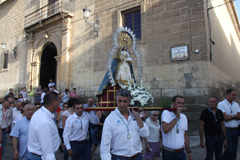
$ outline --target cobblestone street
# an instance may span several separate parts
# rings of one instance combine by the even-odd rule
[[[199,143],[199,137],[197,136],[191,136],[190,138],[189,136],[190,145],[192,153],[193,160],[203,160],[205,157],[205,153],[206,155],[205,149],[200,148]],[[3,156],[3,160],[13,160],[12,156],[13,154],[13,150],[12,145],[7,144],[6,147],[5,151],[6,151]],[[98,147],[94,155],[94,156],[93,160],[100,160],[99,149],[99,147]],[[59,150],[56,154],[56,159],[59,160],[63,160],[63,152],[62,154]],[[238,154],[237,160],[240,160],[240,139],[239,137],[238,151],[237,156]],[[160,158],[156,159],[158,160],[162,159]],[[142,154],[144,155],[144,151]],[[71,160],[70,156],[69,159],[70,160]],[[144,157],[143,160],[145,160]]]

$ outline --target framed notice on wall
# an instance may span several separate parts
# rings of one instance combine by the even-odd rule
[[[181,46],[172,47],[171,50],[171,60],[174,61],[185,60],[189,59],[188,50],[188,45],[183,45]]]

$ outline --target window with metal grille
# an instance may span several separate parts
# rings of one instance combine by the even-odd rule
[[[4,64],[3,69],[7,69],[8,67],[8,53],[4,53]]]
[[[123,16],[123,23],[124,27],[130,28],[134,33],[137,39],[141,39],[141,16],[140,7],[136,7],[134,8],[133,8],[129,10],[122,12]]]

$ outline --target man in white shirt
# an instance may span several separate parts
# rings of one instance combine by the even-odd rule
[[[172,103],[171,101],[172,108],[176,108],[176,111],[170,111],[164,110],[161,116],[162,126],[162,137],[163,147],[162,154],[163,160],[187,160],[186,155],[184,151],[184,148],[186,148],[187,156],[189,160],[192,160],[191,152],[190,150],[189,143],[189,139],[187,133],[188,128],[188,124],[187,117],[183,114],[181,112],[184,106],[184,98],[181,96],[177,95],[172,98]]]
[[[12,110],[12,128],[11,126],[12,130],[14,126],[13,120],[14,121],[17,115],[21,114],[22,102],[23,101],[17,100],[16,99],[15,104],[16,108],[15,106]]]
[[[48,84],[49,92],[52,91],[55,86],[55,83],[51,80],[53,79],[50,79],[50,83]]]
[[[224,122],[227,134],[227,147],[224,152],[223,155],[223,160],[227,159],[228,160],[235,160],[236,158],[236,154],[238,146],[238,125],[237,120],[240,120],[240,109],[238,103],[234,102],[234,101],[236,98],[237,94],[235,90],[231,88],[226,91],[226,94],[227,98],[219,103],[218,105],[218,109],[220,109],[223,113],[224,118],[225,120]]]
[[[58,134],[58,131],[57,126],[54,120],[54,112],[56,112],[59,106],[60,102],[60,98],[56,92],[48,92],[44,97],[44,106],[42,106],[39,110],[35,112],[31,119],[29,127],[29,131],[28,148],[29,154],[28,158],[31,160],[56,160],[54,152],[55,153],[56,153],[59,147],[60,143],[60,138]]]
[[[131,95],[129,91],[125,89],[118,89],[116,96],[117,104],[117,108],[107,117],[104,123],[101,144],[100,151],[100,155],[102,160],[114,160],[123,159],[142,160],[142,156],[141,153],[142,149],[142,145],[140,137],[147,137],[149,134],[149,130],[147,126],[140,117],[140,114],[132,109],[132,113],[128,108],[131,100]]]
[[[68,155],[72,157],[72,160],[79,160],[81,155],[82,155],[85,160],[92,160],[90,146],[88,145],[87,134],[89,123],[90,122],[94,124],[99,124],[100,122],[97,116],[93,114],[93,112],[90,113],[83,111],[84,108],[81,101],[76,101],[73,106],[74,108],[74,114],[67,118],[63,134],[64,142],[65,145],[68,152]]]

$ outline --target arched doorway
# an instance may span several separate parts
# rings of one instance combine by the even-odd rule
[[[42,53],[41,59],[40,76],[40,85],[43,87],[41,88],[48,87],[49,80],[52,79],[56,84],[56,75],[57,63],[54,57],[57,56],[57,50],[55,45],[53,44],[55,43],[49,43],[44,49]]]

